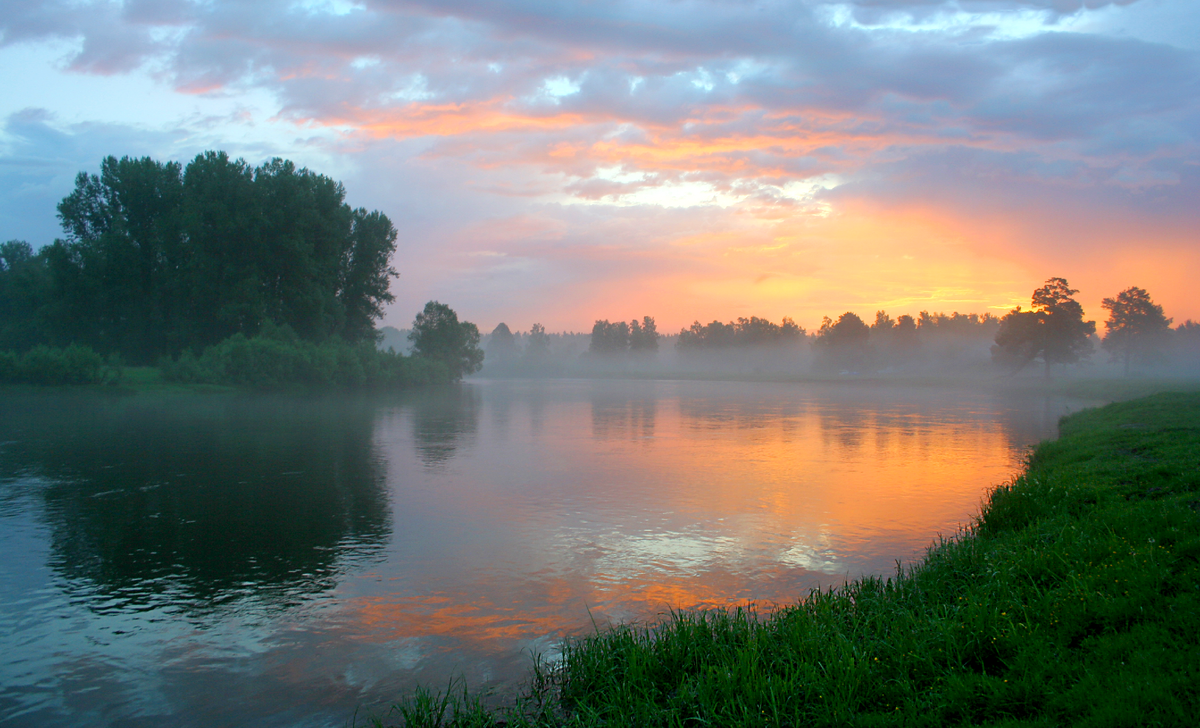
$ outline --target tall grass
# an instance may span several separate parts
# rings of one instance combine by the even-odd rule
[[[864,578],[835,589],[816,591],[800,603],[764,616],[746,609],[675,613],[659,624],[619,626],[569,642],[552,677],[554,706],[528,698],[512,711],[490,715],[491,724],[586,726],[928,726],[959,725],[1052,726],[1192,726],[1200,713],[1200,394],[1163,394],[1077,414],[1063,421],[1061,439],[1040,445],[1023,476],[992,491],[978,518],[956,537],[934,544],[923,561],[888,578]],[[410,700],[401,718],[408,725],[481,725],[481,708],[460,714],[443,709],[434,723],[428,708]],[[454,704],[467,706],[471,696],[464,692]]]

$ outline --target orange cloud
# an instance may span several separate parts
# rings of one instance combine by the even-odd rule
[[[587,118],[579,114],[562,113],[542,115],[516,112],[506,109],[511,99],[491,99],[486,101],[440,104],[412,103],[398,109],[377,110],[353,109],[320,119],[320,123],[328,126],[349,127],[373,137],[398,139],[426,136],[453,136],[473,133],[520,132],[539,132],[572,128],[588,122]]]

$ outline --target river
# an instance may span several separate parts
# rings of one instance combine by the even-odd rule
[[[612,623],[652,619],[670,609],[755,604],[762,610],[865,574],[888,574],[970,520],[990,486],[1014,476],[1033,443],[1055,435],[1059,417],[1091,403],[1040,394],[960,387],[657,381],[485,381],[386,396],[189,395],[7,390],[0,396],[0,726],[345,726],[353,715],[379,714],[418,683],[442,688],[453,678],[500,692],[517,689],[535,653],[553,661],[560,639]]]

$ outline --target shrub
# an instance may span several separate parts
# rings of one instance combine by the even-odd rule
[[[300,340],[287,327],[274,327],[252,338],[237,334],[207,348],[198,356],[188,351],[181,353],[178,359],[163,358],[158,365],[166,380],[185,383],[231,384],[259,389],[340,387],[345,388],[379,387],[391,388],[450,382],[449,368],[439,361],[407,357],[390,351],[382,353],[369,344],[351,345],[335,337],[319,343]]]
[[[112,378],[111,363],[107,366],[100,355],[89,347],[75,344],[62,348],[50,347],[43,345],[36,346],[24,353],[0,352],[0,382],[42,385],[65,385],[98,384]]]

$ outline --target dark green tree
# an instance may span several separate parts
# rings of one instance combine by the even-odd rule
[[[185,234],[181,219],[183,195],[180,164],[161,163],[149,158],[109,157],[102,161],[99,176],[81,172],[76,179],[75,190],[58,204],[58,214],[65,236],[46,251],[57,297],[56,324],[61,339],[86,343],[100,350],[119,351],[135,359],[147,360],[175,342],[180,330],[180,307],[187,302],[182,277]]]
[[[1092,345],[1089,337],[1095,332],[1095,322],[1083,320],[1083,309],[1073,297],[1078,291],[1070,288],[1066,279],[1056,277],[1048,280],[1045,285],[1033,292],[1030,311],[1022,311],[1019,306],[1001,319],[992,352],[993,361],[1013,367],[1012,375],[1040,357],[1045,367],[1045,377],[1050,378],[1052,364],[1067,364],[1076,362],[1091,353]]]
[[[484,353],[479,347],[480,336],[476,324],[459,321],[456,313],[447,305],[431,300],[416,317],[409,338],[413,342],[413,355],[442,362],[449,370],[454,379],[480,371],[484,358]]]
[[[52,304],[44,308],[58,342],[78,341],[140,361],[208,346],[238,333],[252,337],[268,326],[286,326],[306,341],[321,341],[334,337],[353,343],[376,341],[374,323],[393,299],[388,286],[397,273],[390,265],[398,233],[384,214],[348,207],[342,184],[278,158],[256,168],[214,150],[197,156],[186,167],[144,159],[106,157],[98,175],[80,173],[74,191],[59,204],[59,216],[66,236],[44,252],[52,286]]]
[[[398,234],[391,221],[381,212],[358,208],[352,211],[351,243],[343,259],[337,295],[344,317],[341,335],[351,341],[376,339],[375,322],[382,317],[384,304],[395,302],[394,296],[390,293],[390,280],[400,275],[389,263],[395,251]]]
[[[1129,376],[1131,359],[1136,352],[1144,357],[1155,354],[1165,342],[1170,332],[1171,319],[1164,316],[1163,308],[1152,301],[1147,291],[1137,287],[1130,287],[1113,298],[1104,298],[1101,306],[1109,312],[1109,318],[1105,323],[1106,333],[1101,345],[1114,357],[1123,360],[1124,376]]]
[[[244,160],[232,160],[223,152],[210,151],[197,156],[184,172],[185,214],[189,245],[186,261],[186,341],[192,346],[213,344],[235,333],[256,334],[267,317],[268,308],[259,263],[266,256],[257,242],[261,240],[263,223],[255,193],[253,170]]]
[[[47,272],[45,256],[36,254],[29,243],[19,240],[10,240],[0,245],[0,351],[7,350],[23,351],[47,339],[44,317],[46,308],[50,301],[49,277]]]

